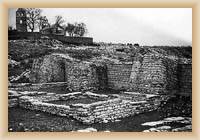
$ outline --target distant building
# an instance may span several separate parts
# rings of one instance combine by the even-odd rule
[[[43,34],[48,34],[59,35],[63,35],[64,36],[65,35],[65,31],[64,27],[56,25],[56,24],[51,25],[53,26],[47,27],[46,27],[40,30],[42,31],[39,31]]]
[[[26,10],[23,8],[18,8],[16,12],[16,30],[22,32],[27,32],[27,22],[26,19],[27,21]]]

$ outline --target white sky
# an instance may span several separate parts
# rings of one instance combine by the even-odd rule
[[[99,42],[129,43],[138,43],[141,45],[192,45],[192,8],[40,8],[43,10],[42,15],[46,15],[50,22],[53,23],[56,15],[62,15],[66,22],[72,23],[77,22],[83,22],[87,25],[88,32],[87,36],[93,37],[94,41]],[[15,13],[16,9],[9,9],[9,25],[15,26]]]

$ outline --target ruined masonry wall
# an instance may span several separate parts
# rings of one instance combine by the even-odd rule
[[[158,97],[150,99],[148,99],[145,101],[141,101],[135,102],[128,100],[123,100],[119,98],[114,99],[106,101],[102,101],[97,103],[91,104],[88,106],[84,106],[80,107],[80,105],[78,110],[77,111],[77,107],[71,107],[71,115],[76,119],[84,123],[89,124],[99,122],[104,122],[114,121],[120,118],[128,117],[128,116],[146,112],[152,111],[157,109],[161,102],[162,101],[166,101],[167,99],[166,95],[165,97],[162,97],[158,96]]]
[[[68,106],[63,105],[59,105],[50,103],[46,103],[46,102],[59,100],[68,100],[75,97],[80,98],[82,97],[80,95],[84,96],[88,96],[91,98],[101,98],[103,99],[108,98],[108,95],[102,95],[96,94],[89,92],[84,93],[78,92],[74,92],[76,93],[71,93],[63,95],[64,94],[60,95],[49,93],[44,93],[39,96],[33,96],[36,94],[26,94],[30,96],[23,96],[19,97],[19,106],[25,108],[33,110],[38,110],[49,113],[54,114],[61,116],[71,116],[76,119],[86,124],[90,124],[98,122],[99,123],[103,122],[104,123],[111,121],[114,121],[118,119],[123,118],[128,116],[151,111],[156,110],[159,106],[161,102],[166,101],[170,98],[170,96],[156,95],[150,96],[145,94],[145,101],[142,100],[136,101],[129,99],[126,100],[119,97],[118,97],[104,101],[100,101],[89,104],[72,104]],[[144,95],[140,94],[137,94],[138,98],[139,96],[144,97]]]
[[[171,59],[167,57],[160,56],[156,54],[148,54],[144,56],[140,70],[137,76],[138,76],[138,83],[135,83],[138,85],[138,89],[140,92],[156,94],[164,94],[170,92],[175,92],[176,89],[177,91],[177,60],[175,59]]]
[[[132,68],[132,64],[109,64],[111,65],[107,65],[107,72],[108,82],[108,86],[109,88],[118,89],[128,89],[130,86],[130,77]]]
[[[96,69],[89,64],[91,63],[72,63],[67,65],[66,66],[66,80],[68,84],[68,88],[74,90],[74,91],[85,90],[97,89],[98,87],[98,80],[96,72]]]
[[[155,53],[147,53],[149,54],[145,54],[143,58],[139,60],[135,60],[132,64],[115,64],[107,65],[108,85],[109,88],[120,89],[118,90],[136,91],[141,93],[162,94],[170,93],[171,94],[177,93],[186,94],[190,95],[192,91],[192,65],[190,61],[185,61],[184,65],[178,58],[171,56],[163,56]]]
[[[124,64],[120,63],[114,64],[116,63],[107,64],[100,69],[92,63],[86,62],[78,62],[71,60],[67,59],[62,56],[52,55],[48,55],[43,58],[36,59],[33,64],[32,75],[30,79],[33,83],[61,82],[66,82],[69,89],[73,91],[95,90],[109,88],[119,90],[133,91],[143,93],[160,94],[164,94],[168,93],[172,94],[181,92],[182,93],[191,94],[192,84],[192,67],[191,62],[183,60],[185,63],[180,62],[178,58],[171,56],[163,56],[159,54],[155,53],[147,53],[141,59],[137,59],[131,63]]]
[[[179,72],[178,76],[179,82],[179,86],[180,94],[187,95],[191,95],[192,93],[192,64],[180,64],[178,68],[179,68],[178,71]]]
[[[63,59],[60,57],[55,56],[51,55],[47,55],[47,56],[42,57],[34,60],[32,68],[32,71],[30,81],[34,83],[39,83],[56,82],[63,82],[65,81],[64,76],[64,69],[62,68],[64,64]]]
[[[32,71],[30,81],[34,83],[63,82],[67,82],[67,86],[70,90],[75,91],[80,91],[84,90],[97,89],[99,86],[99,82],[97,76],[97,69],[87,62],[76,62],[68,59],[63,56],[55,55],[47,55],[47,56],[37,59],[35,59],[32,67]]]

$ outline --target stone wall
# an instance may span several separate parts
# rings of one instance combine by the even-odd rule
[[[145,100],[147,101],[139,101],[135,102],[130,100],[123,100],[119,98],[114,99],[110,100],[93,103],[87,106],[79,106],[80,112],[76,115],[73,117],[80,121],[87,124],[94,123],[106,123],[110,121],[114,121],[121,118],[127,117],[131,115],[134,115],[146,112],[152,111],[157,109],[161,102],[161,101],[165,101],[164,100],[157,96],[156,98],[148,99]],[[74,108],[74,111],[76,107],[75,107],[71,109],[73,110]]]
[[[48,36],[53,39],[56,39],[64,43],[73,44],[78,44],[76,45],[81,44],[92,45],[93,43],[93,38],[89,37],[74,37],[59,35],[43,34],[46,36]],[[8,39],[10,40],[27,39],[40,39],[42,35],[40,32],[23,32],[13,31],[9,31],[8,34]]]
[[[31,91],[45,89],[54,88],[58,89],[57,88],[63,89],[61,88],[65,88],[67,87],[67,83],[65,82],[53,82],[49,83],[33,83],[35,84],[31,83],[13,83],[9,85],[9,89],[11,90],[24,91]]]
[[[101,73],[104,68],[103,66],[98,66],[93,63],[85,61],[79,61],[75,60],[67,55],[61,54],[50,54],[52,55],[47,55],[43,57],[34,60],[31,73],[30,80],[33,83],[38,83],[59,82],[65,82],[67,83],[67,87],[72,91],[93,90],[104,88],[106,87],[105,82],[106,84],[106,75]]]
[[[162,55],[158,53],[154,52],[149,52],[137,59],[132,62],[116,63],[109,63],[98,66],[94,62],[80,61],[75,60],[67,55],[63,54],[54,54],[48,55],[38,59],[34,60],[30,81],[34,83],[59,82],[66,82],[69,90],[74,91],[94,90],[110,88],[115,90],[136,91],[141,93],[162,94],[172,94],[181,92],[185,92],[191,93],[192,81],[192,71],[191,62],[187,59],[183,60],[177,57],[169,55]]]
[[[46,112],[51,114],[55,114],[61,116],[67,116],[69,113],[69,108],[70,110],[69,106],[61,105],[47,103],[37,100],[33,99],[33,97],[23,96],[19,98],[19,106],[24,108],[32,110],[36,110]],[[58,98],[54,99],[55,100],[58,100],[56,99]],[[53,101],[53,98],[51,98],[52,99]],[[52,95],[51,97],[53,97]]]
[[[132,68],[132,64],[109,64],[111,65],[107,65],[107,71],[108,83],[108,87],[114,89],[128,89],[130,86],[130,77]]]
[[[64,43],[73,44],[80,45],[78,44],[92,45],[93,43],[93,38],[89,37],[74,37],[59,35],[53,35],[47,34],[47,36],[49,36],[51,38],[56,39]]]
[[[136,79],[138,79],[135,87],[138,85],[138,89],[135,90],[138,90],[144,93],[161,94],[165,94],[170,92],[174,92],[176,91],[172,91],[177,89],[177,61],[176,59],[172,59],[168,57],[159,55],[157,54],[145,54],[144,57]]]
[[[22,94],[25,94],[17,99],[19,99],[19,106],[24,108],[33,110],[37,110],[61,116],[71,116],[76,119],[83,123],[87,124],[98,123],[106,123],[110,121],[114,121],[118,119],[137,114],[152,111],[157,109],[161,103],[168,100],[171,96],[155,95],[144,94],[132,93],[124,93],[124,96],[118,95],[109,95],[97,94],[89,92],[81,93],[82,92],[77,92],[65,94],[44,93],[40,95],[27,92]],[[66,101],[71,100],[77,100],[81,98],[92,98],[100,100],[100,99],[103,101],[97,101],[92,103],[86,104],[78,103],[67,105],[59,105],[48,102],[51,101],[57,101],[62,100]]]
[[[135,59],[131,64],[119,63],[107,65],[108,83],[108,87],[110,88],[129,91],[136,91],[141,93],[162,94],[175,94],[184,93],[191,94],[192,90],[192,67],[190,59],[184,59],[169,55],[162,55],[158,53],[154,52],[149,52],[151,53],[147,53],[139,59]]]
[[[65,63],[67,63],[65,59],[56,55],[46,55],[46,56],[36,59],[35,58],[32,67],[31,76],[30,81],[34,83],[38,83],[55,82],[64,82],[66,81],[65,76]]]
[[[179,74],[178,72],[179,87],[179,90],[181,95],[192,95],[192,64],[179,64],[178,69]]]
[[[66,65],[66,80],[68,84],[68,88],[75,91],[89,90],[93,89],[94,90],[98,88],[98,79],[96,74],[96,70],[94,66],[93,68],[90,63],[84,62],[82,63],[73,63],[69,65]]]
[[[12,40],[27,39],[31,39],[29,40],[34,39],[38,39],[42,36],[41,35],[39,32],[23,32],[13,31],[9,31],[8,34],[8,40]]]

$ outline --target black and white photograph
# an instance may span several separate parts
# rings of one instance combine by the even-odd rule
[[[8,132],[150,132],[192,132],[192,8],[8,8]]]

